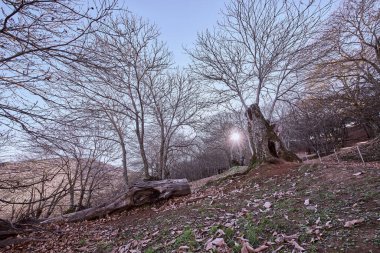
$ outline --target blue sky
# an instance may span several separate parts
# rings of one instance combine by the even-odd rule
[[[224,6],[224,0],[125,0],[125,4],[124,7],[126,7],[135,14],[147,19],[151,22],[156,24],[162,33],[161,39],[167,43],[169,48],[173,52],[176,65],[183,66],[190,62],[182,47],[191,47],[196,39],[197,32],[203,31],[207,28],[212,28],[216,23],[219,18],[220,11]]]

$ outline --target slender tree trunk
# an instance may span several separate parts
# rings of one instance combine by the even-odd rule
[[[85,203],[86,208],[89,208],[91,205],[92,191],[91,187],[88,192],[88,194],[86,200],[86,205]]]
[[[75,203],[75,190],[74,192],[75,188],[74,190],[75,186],[74,184],[70,179],[69,182],[69,191],[70,201],[70,205],[69,209],[72,210],[74,209]]]
[[[150,178],[149,169],[149,165],[148,160],[146,156],[144,144],[144,129],[143,131],[144,125],[142,121],[142,126],[140,130],[140,122],[137,117],[136,119],[136,124],[135,122],[136,130],[136,135],[139,143],[139,147],[141,158],[143,162],[143,166],[144,176],[147,180],[148,179]]]
[[[123,132],[118,126],[114,118],[110,114],[106,112],[106,114],[108,117],[118,136],[119,140],[119,142],[122,154],[122,163],[123,175],[125,187],[126,191],[128,188],[129,181],[128,177],[127,158],[127,154],[126,145],[125,145]]]
[[[143,162],[143,166],[144,176],[147,180],[148,179],[150,178],[149,169],[149,165],[148,160],[146,156],[145,149],[143,141],[144,141],[143,138],[142,139],[140,135],[139,137],[140,132],[137,132],[138,139],[140,152],[141,157]]]
[[[85,165],[85,168],[79,168],[81,169],[80,174],[80,192],[79,199],[77,203],[77,206],[76,211],[78,211],[84,209],[85,207],[83,204],[84,198],[86,191],[86,186],[88,181],[90,169],[87,165]],[[85,178],[83,178],[83,174],[86,173]],[[87,166],[87,172],[83,171],[86,169]]]
[[[126,189],[128,189],[129,180],[128,176],[127,161],[127,153],[125,145],[123,140],[121,140],[121,144],[120,142],[122,153],[122,160],[123,174],[125,186]]]
[[[170,176],[170,172],[167,165],[168,157],[168,153],[169,149],[167,143],[165,143],[164,147],[164,151],[162,161],[163,170],[164,176],[163,174],[163,179],[168,179]]]
[[[158,174],[161,179],[164,179],[164,162],[165,144],[165,138],[164,127],[162,123],[160,125],[160,137],[161,139],[159,153],[159,167]]]
[[[82,188],[79,198],[79,199],[77,203],[76,211],[82,210],[84,208],[83,204],[84,194],[84,192]]]

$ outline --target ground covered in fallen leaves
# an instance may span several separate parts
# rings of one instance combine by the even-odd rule
[[[0,250],[6,252],[144,252],[300,252],[380,252],[380,163],[369,163],[365,165],[358,163],[320,163],[291,164],[262,165],[249,171],[244,175],[221,177],[198,184],[193,184],[193,195],[135,209],[98,220],[69,224],[51,224],[43,226],[34,226],[34,232],[22,235],[18,238],[19,242]]]

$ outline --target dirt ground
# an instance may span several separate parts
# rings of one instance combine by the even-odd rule
[[[262,165],[243,174],[217,178],[193,185],[193,192],[191,196],[173,199],[107,217],[99,220],[68,224],[35,225],[32,232],[21,235],[14,244],[0,249],[1,252],[302,252],[380,252],[380,163],[337,163],[327,162],[323,164],[310,162],[303,164],[286,163]]]

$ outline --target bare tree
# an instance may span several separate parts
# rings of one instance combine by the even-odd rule
[[[114,153],[113,142],[103,137],[100,129],[93,127],[80,127],[80,123],[77,119],[76,123],[79,124],[75,128],[69,125],[63,125],[51,126],[37,137],[34,134],[31,138],[29,147],[33,147],[33,153],[38,156],[42,156],[55,163],[55,167],[59,168],[59,175],[67,187],[67,192],[68,198],[63,199],[68,202],[68,207],[61,201],[59,202],[60,206],[65,208],[66,211],[75,211],[90,207],[95,193],[105,189],[109,179],[109,162],[113,161],[114,157]]]
[[[63,199],[67,194],[68,186],[66,182],[60,176],[61,169],[53,161],[39,160],[30,160],[13,163],[7,163],[2,166],[2,174],[0,180],[0,202],[2,206],[2,217],[13,221],[31,219],[38,219],[43,216],[48,216],[55,210],[57,203]]]
[[[364,79],[368,82],[378,86],[380,73],[380,18],[378,14],[380,9],[380,2],[377,0],[345,0],[342,5],[332,16],[330,22],[331,27],[327,29],[324,37],[324,41],[330,44],[330,64],[343,64],[354,65]]]
[[[201,86],[192,78],[187,74],[178,71],[171,74],[169,73],[164,76],[151,76],[148,83],[149,95],[149,104],[147,105],[151,110],[154,121],[153,126],[158,126],[157,134],[153,134],[153,138],[158,137],[159,143],[157,148],[156,157],[154,162],[159,178],[168,178],[170,174],[170,170],[168,164],[169,155],[177,148],[186,148],[186,145],[191,145],[192,134],[194,137],[194,128],[200,121],[202,110],[206,108],[207,104],[203,98]],[[179,142],[175,140],[179,133],[183,133],[181,137],[190,140],[187,142]]]
[[[82,46],[87,37],[96,30],[99,23],[105,16],[109,15],[115,5],[114,1],[103,0],[92,2],[71,1],[67,0],[59,1],[48,0],[44,1],[36,0],[18,1],[2,0],[0,10],[0,87],[0,114],[2,125],[12,129],[30,130],[29,125],[34,121],[44,122],[48,119],[49,115],[46,111],[46,102],[52,102],[48,95],[50,82],[54,81],[54,72],[73,62],[83,62],[87,60],[86,56],[83,52]]]
[[[323,154],[330,154],[335,149],[340,148],[343,144],[345,130],[345,111],[341,109],[341,101],[335,95],[323,92],[318,96],[308,96],[301,99],[296,103],[296,105],[287,110],[280,123],[283,128],[282,134],[287,136],[288,145],[299,151],[313,152]],[[336,110],[332,110],[331,108],[336,108]]]
[[[249,137],[253,153],[257,160],[264,160],[279,157],[288,160],[298,160],[296,156],[287,150],[269,124],[277,103],[281,101],[287,101],[291,95],[297,93],[304,79],[303,71],[309,67],[319,56],[312,54],[313,39],[315,38],[319,24],[328,6],[322,6],[316,1],[309,1],[305,3],[298,1],[276,1],[272,0],[256,1],[236,0],[227,5],[223,15],[224,19],[219,22],[214,32],[207,31],[199,35],[194,50],[188,52],[193,59],[192,70],[204,79],[214,83],[218,94],[225,95],[227,100],[237,98],[247,112]],[[268,122],[264,117],[260,109],[269,103]],[[219,88],[222,83],[224,88]]]
[[[149,179],[149,164],[145,149],[146,124],[150,90],[148,84],[155,85],[149,77],[158,75],[170,65],[170,55],[165,44],[159,40],[159,32],[156,26],[151,24],[127,11],[121,11],[119,15],[108,18],[99,29],[101,31],[93,36],[93,41],[88,47],[88,52],[94,60],[87,66],[76,66],[64,75],[65,85],[70,93],[80,100],[75,101],[71,100],[71,104],[76,103],[75,108],[79,109],[86,103],[85,109],[110,128],[115,135],[114,140],[120,145],[126,185],[128,184],[127,171],[127,149],[133,145],[127,142],[128,136],[133,132],[137,142],[145,176]]]
[[[379,82],[380,78],[380,42],[379,38],[380,30],[380,18],[378,14],[380,9],[380,1],[366,0],[360,1],[350,0],[343,2],[339,9],[330,17],[329,26],[325,28],[324,36],[320,39],[321,49],[325,56],[318,63],[311,73],[313,77],[313,86],[318,91],[322,90],[340,101],[339,106],[346,118],[350,118],[358,123],[363,125],[367,132],[369,137],[377,135],[380,131],[378,112],[379,105],[377,99],[380,94]]]

